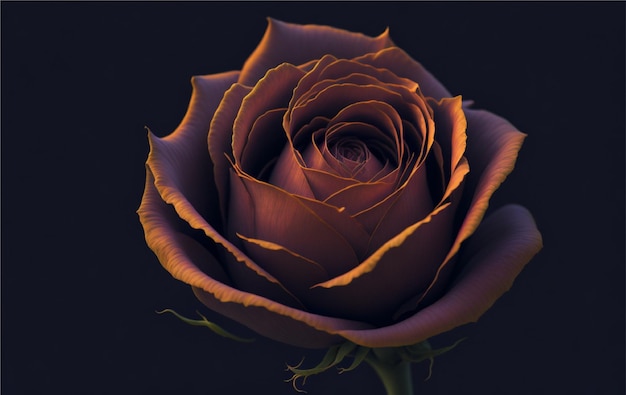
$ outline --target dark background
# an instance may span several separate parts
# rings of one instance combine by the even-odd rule
[[[624,3],[269,3],[1,3],[2,95],[2,394],[296,394],[286,380],[285,363],[316,362],[321,353],[293,348],[260,338],[250,346],[233,342],[154,311],[171,307],[191,317],[196,309],[209,314],[186,286],[172,279],[145,244],[136,213],[144,183],[144,164],[148,150],[145,125],[161,136],[171,133],[184,115],[191,92],[190,76],[239,69],[264,34],[267,15],[290,22],[327,24],[376,36],[389,25],[394,42],[422,63],[454,93],[503,116],[528,135],[515,171],[492,199],[492,208],[514,201],[531,209],[543,234],[545,247],[522,273],[511,290],[478,322],[433,339],[436,346],[444,346],[463,336],[469,338],[455,350],[436,359],[432,378],[424,383],[428,364],[414,365],[416,394],[624,394],[624,147],[625,121]],[[371,370],[365,366],[339,376],[333,370],[310,379],[304,388],[310,394],[385,393]],[[237,324],[209,315],[238,334],[250,334]]]

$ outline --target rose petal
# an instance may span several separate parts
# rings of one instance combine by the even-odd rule
[[[401,118],[415,125],[420,132],[426,133],[424,121],[425,117],[431,118],[427,106],[421,97],[399,86],[395,87],[387,86],[383,87],[374,85],[359,85],[351,83],[346,83],[328,86],[306,102],[296,105],[291,113],[290,123],[286,127],[286,131],[292,136],[315,117],[322,117],[333,118],[343,109],[355,103],[375,101],[388,103],[400,114]],[[398,88],[393,90],[389,88]]]
[[[404,145],[400,141],[403,125],[401,118],[394,108],[387,103],[372,101],[365,101],[352,104],[344,108],[332,119],[333,123],[362,121],[380,130],[379,145],[389,145],[389,157],[394,159],[386,163],[382,171],[371,180],[395,184],[399,173],[398,168],[392,169],[391,161],[398,165],[403,154]],[[303,159],[308,167],[302,170],[316,198],[320,200],[325,200],[331,195],[358,183],[354,180],[330,173],[334,170],[328,165],[314,140],[316,133],[322,133],[322,130],[312,133],[312,143],[307,146],[303,153]],[[323,119],[330,125],[331,119],[316,117],[296,135],[296,139],[310,125],[316,125],[310,129],[315,130],[321,126],[320,122],[314,122],[318,119]]]
[[[445,159],[444,168],[446,176],[449,178],[453,171],[457,166],[465,153],[467,136],[466,133],[467,127],[467,123],[462,106],[462,99],[460,95],[453,98],[445,98],[437,102],[430,98],[428,102],[434,113],[434,118],[437,130],[436,135],[436,139],[442,151],[442,154]]]
[[[366,229],[371,230],[371,236],[368,250],[373,251],[409,226],[425,218],[435,207],[432,201],[427,180],[426,165],[415,167],[406,183],[387,198],[380,203],[365,211],[356,214],[355,219],[366,226]]]
[[[315,311],[320,311],[327,315],[338,316],[379,324],[389,323],[396,308],[417,291],[425,289],[435,274],[439,262],[443,260],[452,242],[451,233],[454,213],[447,205],[440,207],[424,219],[414,224],[387,242],[358,266],[350,271],[325,282],[317,284],[311,291],[312,296],[302,296],[305,303],[315,306]]]
[[[290,192],[309,197],[313,196],[302,173],[291,149],[288,137],[282,128],[282,116],[290,99],[293,88],[305,73],[291,64],[284,63],[273,69],[269,70],[266,74],[243,100],[237,116],[234,122],[232,146],[236,165],[239,165],[241,170],[255,177],[257,171],[264,169],[260,165],[250,168],[246,167],[243,155],[266,159],[266,164],[277,158],[277,162],[269,176],[270,182]]]
[[[442,199],[447,182],[447,178],[444,172],[444,161],[441,148],[438,142],[434,140],[429,156],[426,161],[428,177],[428,183],[433,197],[433,201],[442,201]]]
[[[400,77],[390,71],[386,68],[377,68],[367,64],[360,63],[356,61],[347,59],[338,59],[323,69],[317,77],[319,81],[324,80],[337,80],[349,75],[366,75],[384,84],[402,85],[412,92],[419,88],[419,84],[412,80]]]
[[[439,296],[439,292],[444,288],[454,267],[455,261],[455,255],[448,255],[441,263],[432,282],[426,290],[417,293],[400,307],[394,316],[397,317],[407,312],[414,311],[421,306],[427,305]],[[463,187],[463,183],[466,176],[470,172],[468,163],[465,157],[462,157],[452,176],[443,196],[440,201],[436,206],[438,207],[443,204],[451,203],[451,210],[456,212],[462,196]]]
[[[325,222],[317,213],[306,206],[296,197],[272,185],[258,181],[243,174],[238,174],[238,178],[244,186],[251,201],[251,212],[229,218],[229,228],[233,231],[251,238],[263,240],[281,245],[297,254],[323,265],[330,275],[333,276],[351,269],[358,263],[358,258],[353,246],[334,228]],[[237,182],[233,179],[231,183]]]
[[[303,126],[292,135],[289,134],[293,146],[297,151],[306,150],[306,148],[311,146],[314,141],[313,134],[323,132],[326,128],[331,118],[320,116],[316,116],[311,119]],[[310,163],[303,159],[303,165],[316,168],[313,163]],[[289,114],[289,110],[285,114],[285,119]],[[323,166],[323,162],[319,162],[318,165]],[[285,124],[283,121],[283,128]]]
[[[393,237],[406,227],[424,218],[434,207],[427,174],[428,168],[424,161],[434,143],[434,122],[430,116],[424,123],[428,125],[422,133],[421,149],[418,158],[410,157],[404,159],[404,168],[397,179],[397,186],[395,191],[387,197],[366,210],[358,213],[354,216],[366,229],[371,235],[369,251],[373,251],[386,241]],[[419,137],[412,124],[403,122],[403,135],[413,135],[415,140],[412,145],[417,146],[419,141]],[[413,152],[406,143],[407,152]]]
[[[196,76],[192,78],[193,92],[186,115],[175,131],[164,138],[158,138],[149,132],[149,139],[152,148],[147,161],[148,166],[152,168],[158,183],[164,191],[172,189],[182,188],[190,203],[200,215],[218,225],[220,220],[218,211],[213,208],[217,198],[213,180],[212,165],[206,149],[206,132],[211,122],[213,114],[219,103],[225,91],[238,77],[238,71],[219,74],[203,76]],[[167,164],[171,161],[181,161],[179,169],[189,167],[180,172],[175,185],[163,173],[171,170]],[[200,186],[195,183],[197,179],[207,180]],[[168,193],[170,200],[172,193]]]
[[[219,194],[219,201],[222,214],[225,216],[229,199],[229,189],[228,184],[231,161],[234,160],[232,153],[232,128],[239,109],[244,98],[252,89],[239,84],[233,84],[224,94],[224,96],[219,105],[211,122],[207,138],[205,129],[205,138],[208,142],[208,149],[214,168],[214,174],[216,186]],[[190,164],[190,168],[196,168],[198,165]]]
[[[192,286],[197,297],[212,310],[220,314],[233,319],[263,335],[274,340],[301,347],[322,348],[341,342],[341,338],[333,334],[340,330],[351,329],[358,330],[372,327],[363,323],[311,314],[256,294],[241,291],[228,285],[218,262],[209,254],[189,238],[181,234],[178,228],[181,221],[171,207],[163,202],[154,187],[149,170],[144,195],[138,213],[145,232],[147,242],[165,268],[177,279]]]
[[[280,137],[285,136],[267,132],[270,131],[282,131],[282,118],[286,109],[280,108],[278,109],[270,110],[261,115],[255,120],[251,129],[248,134],[246,143],[239,159],[241,168],[247,173],[254,177],[258,178],[265,167],[279,157],[281,152],[286,144],[286,138],[283,143]],[[274,139],[268,139],[268,134]]]
[[[357,181],[353,179],[338,176],[335,174],[329,173],[326,169],[322,170],[315,168],[304,168],[303,172],[307,179],[309,185],[314,193],[316,199],[323,201],[337,191],[341,190],[357,183]]]
[[[234,154],[235,163],[239,162],[244,148],[247,144],[250,131],[258,118],[268,111],[279,108],[287,108],[293,88],[305,73],[289,63],[284,63],[268,71],[264,76],[244,98],[239,108],[238,113],[233,125],[232,149]],[[277,145],[282,148],[287,141],[285,134],[279,124],[277,128],[266,130],[265,137],[269,142],[260,147],[246,147],[250,149],[263,149],[267,145]]]
[[[194,286],[193,291],[197,298],[212,311],[229,318],[242,324],[263,336],[276,341],[298,347],[318,349],[323,349],[345,341],[341,336],[335,335],[340,331],[349,328],[356,331],[372,327],[370,325],[359,322],[313,314],[300,310],[291,308],[262,297],[255,295],[236,291],[233,293],[227,286],[210,284],[202,286]]]
[[[399,94],[406,97],[410,101],[413,99],[412,94],[416,90],[414,86],[404,82],[403,80],[398,83],[384,83],[373,76],[361,73],[347,72],[348,74],[339,77],[335,79],[328,79],[317,81],[307,91],[302,93],[299,97],[293,97],[292,100],[293,105],[290,109],[304,106],[308,102],[314,99],[322,91],[331,86],[349,84],[363,86],[376,86]]]
[[[438,301],[405,320],[394,325],[370,330],[349,330],[340,332],[346,339],[367,347],[395,347],[417,343],[436,335],[465,324],[477,321],[481,315],[487,311],[503,293],[509,290],[517,276],[534,255],[542,248],[542,238],[529,212],[523,207],[511,205],[502,208],[495,212],[485,220],[472,238],[468,241],[461,260],[467,263],[463,272],[458,276],[457,280]]]
[[[243,235],[236,235],[243,240],[246,252],[257,262],[263,262],[264,268],[281,282],[288,289],[298,297],[298,295],[302,296],[311,286],[318,282],[322,282],[328,280],[329,276],[323,266],[292,251],[281,245],[263,240],[248,238]]]
[[[215,109],[223,92],[232,82],[237,73],[219,75],[194,78],[195,93],[190,106],[189,116],[185,118],[177,130],[169,136],[161,139],[149,134],[150,152],[147,163],[148,174],[147,179],[154,177],[153,187],[163,201],[173,206],[179,218],[187,222],[191,228],[200,229],[229,257],[233,256],[233,271],[240,270],[245,272],[246,284],[264,294],[278,295],[276,290],[282,286],[278,281],[260,270],[251,270],[257,266],[213,226],[217,221],[217,195],[207,187],[212,184],[211,163],[206,144],[206,134],[211,121],[210,116],[196,116],[203,108]],[[200,214],[205,210],[213,209],[214,214],[210,217]],[[145,206],[145,213],[158,210]],[[198,185],[197,179],[206,180],[205,184]],[[147,198],[146,192],[141,206]],[[158,207],[157,203],[152,203],[153,207]],[[295,303],[291,297],[291,303]]]
[[[193,280],[202,277],[207,277],[226,284],[230,284],[230,278],[226,276],[221,266],[207,250],[194,240],[181,232],[192,230],[179,216],[172,206],[163,201],[154,184],[154,178],[152,172],[147,167],[146,183],[142,200],[138,213],[144,230],[147,243],[157,256],[164,268],[179,280],[193,284]],[[227,245],[227,251],[221,248],[218,252],[226,252],[221,255],[227,258],[224,264],[231,272],[245,272],[241,277],[245,286],[255,293],[290,306],[298,307],[302,306],[298,300],[283,288],[281,284],[270,276],[247,270],[241,260],[235,259]],[[195,264],[191,264],[185,261],[185,257],[190,257]],[[236,255],[243,256],[239,250],[234,249]]]
[[[326,117],[316,116],[294,134],[293,139],[294,145],[297,149],[301,149],[304,165],[313,171],[333,172],[333,168],[327,164],[324,156],[320,149],[318,141],[324,141],[325,131],[335,125],[345,123],[355,123],[366,124],[380,132],[370,136],[370,140],[381,152],[386,151],[385,157],[395,164],[399,164],[403,154],[404,146],[399,138],[402,134],[403,122],[396,110],[389,104],[379,101],[360,101],[349,105],[341,109],[338,114],[331,119]],[[324,182],[312,187],[316,197],[322,200],[338,189],[334,188],[327,188]],[[380,176],[386,179],[381,181],[390,182],[383,172]],[[328,189],[326,192],[317,189]],[[390,168],[387,163],[384,168]],[[374,180],[379,180],[379,176]]]
[[[302,78],[300,80],[294,90],[289,104],[287,113],[285,114],[284,129],[288,131],[288,126],[290,122],[291,112],[294,107],[302,96],[309,92],[312,86],[319,81],[319,76],[326,67],[337,60],[337,58],[331,55],[325,54],[322,58],[315,62],[315,66]]]
[[[298,154],[289,143],[283,149],[273,169],[268,183],[282,189],[291,194],[311,198],[315,198],[313,193],[306,177],[304,176],[302,167],[298,159]]]
[[[377,129],[380,133],[376,136],[379,141],[381,146],[387,146],[389,150],[389,159],[393,158],[394,164],[399,164],[403,155],[402,150],[404,148],[401,139],[403,132],[403,123],[401,118],[396,109],[389,104],[381,101],[368,100],[351,104],[342,109],[338,114],[329,121],[330,125],[340,123],[359,122],[368,124]]]
[[[467,213],[459,230],[455,241],[440,270],[442,270],[458,251],[462,243],[476,230],[486,211],[491,197],[513,168],[524,139],[526,135],[520,132],[506,120],[488,111],[464,109],[468,125],[466,157],[473,167],[466,181],[465,191],[476,191],[464,203],[468,208],[461,205],[460,210]],[[440,276],[436,276],[429,289],[435,287]]]
[[[330,146],[336,160],[340,162],[346,176],[363,182],[367,182],[380,174],[380,172],[390,160],[395,160],[394,155],[394,151],[395,147],[385,144],[385,133],[380,130],[376,127],[367,123],[358,121],[356,122],[332,122],[326,132],[325,138],[327,147]],[[345,153],[358,154],[360,158],[354,158],[346,157]]]
[[[311,25],[299,25],[282,22],[268,17],[268,26],[263,38],[255,50],[245,63],[240,76],[239,82],[246,85],[253,85],[264,75],[266,71],[282,63],[290,63],[296,65],[305,63],[313,59],[318,59],[327,54],[331,54],[339,58],[351,58],[372,52],[376,52],[393,44],[387,30],[375,38],[327,26]]]
[[[375,183],[361,183],[351,185],[329,196],[324,202],[337,207],[345,207],[346,214],[353,215],[367,209],[372,205],[384,199],[394,187],[390,184],[377,182]]]
[[[367,250],[368,234],[359,222],[355,220],[347,213],[343,207],[336,207],[314,199],[310,199],[296,196],[300,203],[313,212],[325,223],[330,227],[335,230],[351,245],[359,261],[365,258]]]
[[[452,96],[448,90],[429,72],[418,62],[413,59],[404,51],[397,47],[390,47],[375,53],[371,53],[355,59],[356,61],[374,66],[374,67],[387,69],[399,76],[412,80],[418,83],[423,94],[427,97],[432,97],[438,100],[442,98]]]
[[[232,254],[223,254],[225,264],[230,275],[238,289],[263,296],[293,306],[293,302],[282,299],[273,298],[269,292],[277,293],[276,286],[280,287],[283,292],[288,294],[299,303],[299,307],[304,307],[294,294],[277,278],[270,273],[253,259],[249,259],[246,253],[246,259],[235,259]],[[231,199],[228,216],[227,229],[228,240],[241,251],[246,251],[244,243],[237,232],[254,233],[254,214],[253,203],[244,187],[233,170],[231,170],[230,193],[235,198]],[[240,225],[233,228],[232,223]]]

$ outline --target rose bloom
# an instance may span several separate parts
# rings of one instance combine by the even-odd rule
[[[195,294],[207,307],[277,341],[304,347],[325,347],[348,340],[366,347],[393,347],[414,344],[458,326],[475,321],[511,286],[516,276],[542,245],[541,237],[528,210],[514,205],[503,207],[483,220],[491,196],[512,169],[525,136],[504,119],[488,112],[469,108],[459,96],[453,97],[428,71],[392,42],[387,31],[375,38],[326,26],[290,24],[270,19],[264,38],[240,70],[192,78],[193,95],[185,118],[173,133],[161,139],[151,134],[145,191],[138,211],[147,242],[163,266],[176,278],[192,286]]]

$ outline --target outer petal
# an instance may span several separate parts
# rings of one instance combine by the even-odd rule
[[[200,276],[206,276],[225,284],[231,285],[230,280],[222,267],[205,248],[195,240],[184,233],[188,227],[176,214],[172,207],[163,202],[154,187],[152,175],[148,169],[144,192],[141,204],[137,212],[145,233],[145,238],[148,245],[155,253],[163,266],[173,277],[179,279]],[[177,260],[184,254],[193,256],[197,265],[190,266],[176,265]]]
[[[263,335],[277,341],[302,347],[315,348],[324,348],[341,341],[341,337],[334,335],[340,330],[350,329],[357,330],[371,328],[368,324],[311,314],[255,294],[241,291],[231,286],[220,264],[195,240],[181,233],[181,229],[187,227],[170,206],[163,202],[154,187],[149,171],[141,205],[138,211],[149,247],[153,250],[164,267],[177,279],[194,287],[194,292],[203,303],[216,312],[233,319]]]
[[[400,77],[404,77],[415,81],[420,85],[420,89],[425,96],[434,98],[438,100],[442,98],[451,96],[450,92],[429,72],[418,62],[414,60],[404,51],[397,47],[392,47],[376,53],[368,54],[354,60],[371,65],[375,67],[388,69]]]
[[[529,212],[523,207],[512,205],[500,209],[488,218],[469,241],[460,259],[467,264],[457,280],[442,298],[409,318],[397,324],[377,329],[357,331],[349,330],[339,332],[345,338],[358,344],[370,347],[392,347],[413,344],[465,324],[477,321],[479,317],[489,309],[501,295],[510,289],[514,280],[528,262],[542,247],[542,238]]]
[[[206,146],[207,132],[215,111],[225,91],[238,78],[238,72],[230,72],[220,74],[192,77],[193,92],[187,112],[181,123],[173,133],[161,139],[149,134],[151,142],[151,150],[146,164],[154,171],[157,182],[162,186],[162,190],[168,190],[173,188],[182,188],[191,205],[202,216],[213,223],[219,223],[219,217],[215,209],[216,193],[213,180],[212,165]],[[178,175],[176,187],[166,178],[162,176],[162,172],[169,166],[164,163],[173,160],[179,161],[179,166],[182,170]],[[201,185],[197,183],[198,179],[206,181]],[[167,193],[168,199],[172,199],[172,193]]]
[[[180,238],[191,231],[189,225],[183,221],[173,207],[165,203],[155,187],[153,174],[147,167],[146,184],[138,213],[146,235],[146,240],[151,249],[157,254],[162,265],[176,278],[180,279],[178,272],[179,268],[174,265],[172,260],[164,260],[158,251],[163,244],[174,243],[180,243],[191,248],[190,252],[205,248],[188,236],[184,242]],[[280,282],[259,268],[229,242],[221,241],[217,235],[215,240],[224,250],[217,249],[216,254],[222,252],[222,266],[228,270],[228,276],[223,272],[217,273],[217,268],[207,260],[196,260],[198,269],[210,276],[219,274],[218,279],[229,282],[233,278],[233,274],[237,274],[237,286],[251,292],[291,306],[303,306],[290,292],[286,291]],[[205,270],[208,266],[209,272]]]
[[[248,270],[256,266],[241,250],[226,238],[219,224],[217,209],[217,194],[213,188],[212,165],[206,143],[207,133],[212,115],[226,89],[237,76],[236,72],[224,74],[194,78],[194,93],[188,114],[174,133],[161,139],[149,134],[151,149],[147,163],[148,174],[147,179],[149,183],[153,176],[155,184],[145,190],[140,211],[144,215],[161,215],[159,211],[152,208],[158,206],[156,202],[146,205],[152,193],[158,194],[164,203],[172,204],[179,218],[186,222],[191,228],[200,229],[224,252],[231,270],[243,270],[247,278],[246,287],[257,290],[267,296],[271,295],[280,300],[296,304],[281,288],[281,284],[274,278],[260,271]],[[205,181],[198,184],[198,180]]]
[[[387,30],[379,36],[375,38],[327,26],[291,24],[268,18],[268,27],[262,40],[244,65],[239,82],[248,85],[253,85],[264,75],[266,71],[282,63],[302,64],[314,59],[318,59],[327,54],[331,54],[339,58],[351,58],[380,50],[393,45]]]
[[[221,284],[210,281],[201,281],[207,285],[194,285],[193,290],[198,299],[210,309],[222,315],[232,319],[248,327],[261,335],[279,342],[306,348],[325,348],[344,341],[337,333],[345,328],[352,328],[357,331],[364,329],[371,328],[371,326],[363,323],[313,314],[291,308],[258,296],[237,291]]]
[[[513,169],[524,139],[526,135],[520,132],[505,119],[486,111],[465,109],[465,114],[467,121],[467,145],[466,156],[471,165],[472,169],[465,183],[465,195],[470,197],[459,208],[460,212],[467,212],[451,250],[440,268],[440,272],[444,270],[446,266],[458,252],[462,244],[478,227],[488,207],[490,198],[504,180]],[[429,289],[434,289],[438,287],[439,272]]]
[[[304,303],[327,315],[344,317],[379,324],[392,323],[392,315],[401,304],[413,295],[424,290],[434,276],[438,266],[443,260],[452,242],[451,230],[454,211],[448,204],[440,207],[423,220],[409,227],[387,242],[357,267],[344,274],[323,283],[317,284],[311,291],[311,296],[302,298]]]

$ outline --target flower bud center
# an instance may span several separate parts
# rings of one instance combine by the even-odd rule
[[[366,161],[369,157],[369,151],[366,145],[361,141],[360,141],[349,138],[347,139],[343,139],[336,144],[330,149],[334,157],[341,161],[348,162],[352,162],[356,164]]]

